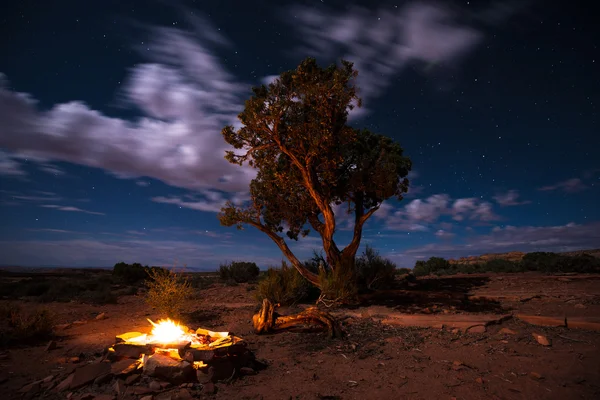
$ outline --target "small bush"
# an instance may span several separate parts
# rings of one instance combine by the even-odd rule
[[[319,300],[326,304],[346,304],[356,302],[358,291],[354,264],[341,261],[334,270],[326,270],[323,266],[319,271],[319,281],[321,288],[321,294]]]
[[[367,245],[364,253],[357,259],[355,263],[357,284],[361,288],[365,288],[371,290],[389,287],[393,284],[396,272],[396,265],[391,261],[382,257],[375,249]]]
[[[114,265],[112,274],[117,280],[127,284],[134,284],[138,283],[142,281],[148,277],[149,266],[143,266],[138,263],[128,264],[123,262],[119,262]]]
[[[53,335],[54,322],[54,318],[50,311],[43,309],[39,309],[26,313],[19,307],[14,305],[10,305],[0,310],[0,316],[2,320],[2,324],[5,328],[0,333],[0,343],[4,345],[13,344],[32,344],[49,338]]]
[[[180,317],[184,302],[192,296],[193,291],[188,280],[180,274],[174,271],[161,268],[152,268],[148,270],[149,279],[145,282],[148,288],[146,295],[146,300],[148,304],[156,309],[167,317],[176,318]]]
[[[416,276],[420,276],[432,274],[447,274],[452,271],[452,267],[449,262],[443,258],[437,257],[432,257],[425,261],[421,260],[417,261],[413,270]]]
[[[256,296],[257,299],[260,303],[265,298],[274,304],[291,305],[310,298],[316,298],[318,290],[293,267],[288,266],[283,260],[280,268],[269,268],[263,278],[259,281]]]
[[[229,264],[224,264],[220,266],[218,272],[221,279],[226,282],[229,281],[233,281],[237,283],[245,283],[250,281],[254,281],[259,276],[260,270],[256,263],[252,262],[232,262]]]

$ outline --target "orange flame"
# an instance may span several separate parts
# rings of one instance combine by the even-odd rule
[[[173,344],[188,341],[190,340],[189,334],[186,332],[186,328],[171,319],[165,319],[157,321],[156,323],[148,319],[148,320],[153,326],[151,333],[146,339],[146,343]]]

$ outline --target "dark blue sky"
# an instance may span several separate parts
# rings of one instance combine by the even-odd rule
[[[16,2],[2,15],[0,38],[0,264],[25,265],[110,266],[119,261],[213,269],[226,260],[254,260],[262,267],[279,262],[282,253],[265,235],[251,228],[241,231],[220,226],[216,214],[227,199],[244,202],[253,170],[228,164],[223,157],[227,146],[220,134],[221,127],[234,123],[252,87],[296,66],[305,56],[314,56],[323,66],[344,57],[356,63],[364,108],[351,115],[350,124],[393,137],[401,143],[414,163],[409,196],[401,202],[387,201],[366,226],[362,245],[369,243],[400,266],[413,266],[415,260],[437,255],[449,258],[492,252],[545,250],[558,251],[600,247],[600,174],[598,108],[600,97],[599,51],[592,38],[600,34],[591,12],[582,12],[584,2],[382,2],[315,1],[311,2],[239,1],[202,2],[120,1],[26,1]],[[314,233],[291,246],[302,259],[321,246]],[[351,224],[341,211],[336,238],[342,247],[349,241]]]

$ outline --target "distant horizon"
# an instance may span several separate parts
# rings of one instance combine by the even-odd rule
[[[125,261],[117,261],[111,266],[85,266],[51,265],[26,265],[0,264],[0,269],[15,268],[24,268],[28,269],[43,268],[54,268],[77,269],[99,269],[112,270],[115,264]],[[526,253],[530,253],[534,251],[525,251],[516,249],[509,251],[464,255],[459,257],[447,258],[447,260],[457,260],[462,258],[475,257],[479,257],[484,255],[497,254],[505,254],[517,252]],[[174,266],[175,269],[200,271],[209,272],[217,272],[220,264],[213,268],[207,267],[194,267],[180,265],[182,266]],[[571,249],[564,251],[548,251],[555,253],[567,253],[583,251],[600,251],[600,247],[588,247],[584,248]],[[174,267],[169,265],[161,265],[149,263],[144,263],[135,261],[127,264],[138,263],[144,266],[155,267],[162,267],[169,268]],[[275,265],[262,266],[257,263],[257,264],[261,270],[265,270]],[[397,268],[406,268],[413,269],[414,265],[408,266],[400,265],[396,265]],[[283,257],[282,260],[288,262],[290,261]],[[244,261],[252,262],[252,260],[246,260]],[[429,259],[426,256],[423,260]]]

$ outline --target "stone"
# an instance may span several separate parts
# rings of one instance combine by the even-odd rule
[[[133,388],[133,394],[138,395],[146,395],[152,393],[152,390],[146,387],[142,386],[136,386],[134,387]]]
[[[516,314],[515,316],[516,318],[533,325],[544,326],[549,326],[562,327],[566,326],[566,317],[558,317],[540,316],[521,314]]]
[[[43,381],[39,380],[30,383],[26,385],[19,390],[20,393],[34,394],[38,392],[41,388],[41,384],[42,382]]]
[[[131,373],[136,370],[140,360],[127,358],[129,359],[122,359],[124,360],[117,361],[111,364],[111,373],[118,376],[127,375]]]
[[[93,396],[93,400],[115,400],[115,396],[107,394],[96,394]]]
[[[207,395],[211,395],[215,393],[216,392],[216,388],[214,384],[211,382],[207,382],[209,383],[204,384],[202,388],[202,393]]]
[[[59,324],[54,326],[54,329],[57,330],[64,330],[69,328],[73,325],[71,323],[67,323],[65,324]]]
[[[104,312],[99,314],[95,317],[95,320],[103,320],[109,317]]]
[[[239,371],[242,376],[249,375],[256,375],[256,371],[254,369],[247,367],[243,367],[239,369]]]
[[[545,346],[551,346],[551,341],[545,336],[538,333],[532,333],[532,335],[540,345]]]
[[[94,382],[95,385],[102,385],[111,381],[114,375],[112,373],[108,373],[100,376],[95,379]]]
[[[162,389],[161,384],[157,381],[152,381],[148,386],[151,390],[156,391],[158,391]]]
[[[119,343],[126,342],[131,339],[139,337],[144,335],[143,333],[139,332],[128,332],[123,334],[115,336],[115,343]]]
[[[74,325],[82,325],[87,324],[87,321],[83,320],[77,320],[72,323]]]
[[[75,389],[90,383],[94,381],[97,378],[103,375],[109,374],[111,369],[111,365],[106,362],[100,362],[86,365],[75,370],[73,374],[74,375],[71,383],[69,386],[70,389]]]
[[[119,379],[114,383],[113,388],[113,389],[119,396],[124,394],[127,388],[125,383],[123,380]]]
[[[530,378],[536,380],[540,380],[544,378],[542,375],[536,372],[531,372],[529,375]]]
[[[479,377],[478,376],[475,380],[475,382],[479,384],[483,384],[484,382],[483,378]]]
[[[147,395],[142,397],[141,396],[140,400],[153,400],[153,395]]]
[[[470,333],[485,333],[486,331],[486,329],[485,325],[477,325],[467,328],[467,332]]]
[[[588,330],[596,331],[600,331],[600,318],[596,317],[568,317],[567,322],[568,328],[574,328]]]
[[[158,354],[153,354],[145,359],[143,369],[146,374],[153,377],[165,380],[176,385],[193,379],[196,373],[192,364],[186,361],[182,361],[176,360],[166,355]]]
[[[517,332],[511,329],[507,328],[503,328],[497,333],[504,335],[516,335],[517,333]]]
[[[57,348],[57,344],[56,341],[52,340],[51,341],[50,340],[46,346],[45,351],[49,351],[53,350]]]
[[[133,375],[129,375],[125,380],[125,384],[129,386],[130,385],[131,385],[139,380],[141,376],[141,374],[131,374]]]
[[[55,389],[55,390],[59,392],[62,391],[69,389],[74,377],[75,373],[72,373],[65,379],[60,383],[59,383]]]
[[[194,398],[189,391],[185,388],[183,388],[178,391],[175,397],[176,399],[181,400],[193,400]]]
[[[574,308],[580,309],[584,309],[588,308],[584,305],[580,303],[579,303],[575,305]]]
[[[125,343],[117,343],[112,347],[113,351],[110,353],[110,358],[114,359],[125,358],[139,359],[143,354],[149,355],[152,354],[152,350],[151,346],[145,345],[141,345]]]

